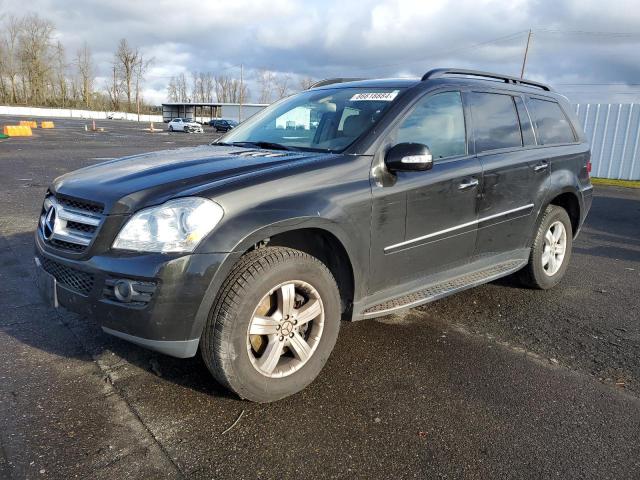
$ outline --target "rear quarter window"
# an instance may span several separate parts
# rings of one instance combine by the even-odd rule
[[[574,143],[576,140],[574,132],[567,118],[557,102],[530,98],[528,104],[537,132],[539,143],[543,145]]]

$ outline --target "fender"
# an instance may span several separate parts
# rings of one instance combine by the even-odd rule
[[[352,156],[337,162],[329,170],[315,166],[308,166],[290,175],[283,190],[282,177],[265,179],[260,183],[213,193],[209,196],[223,207],[225,214],[222,220],[208,237],[203,240],[194,253],[225,253],[225,258],[216,272],[199,307],[193,327],[191,339],[199,337],[220,287],[239,258],[248,250],[265,239],[284,232],[313,228],[323,230],[334,236],[342,245],[352,265],[354,281],[354,297],[359,298],[367,288],[364,279],[368,278],[371,222],[371,188],[369,178],[371,156]]]
[[[238,241],[232,252],[228,254],[216,272],[209,285],[198,309],[189,338],[199,338],[220,288],[234,266],[246,251],[265,239],[278,234],[298,230],[313,228],[326,231],[335,236],[342,245],[350,260],[354,277],[354,297],[359,298],[366,288],[366,274],[361,267],[368,264],[354,259],[353,243],[349,242],[347,234],[336,222],[320,217],[296,217],[278,221],[250,232]]]

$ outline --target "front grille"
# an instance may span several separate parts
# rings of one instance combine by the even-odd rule
[[[95,202],[84,200],[74,198],[60,195],[61,196],[56,196],[56,200],[61,204],[70,208],[99,214],[103,213],[104,208],[102,204]]]
[[[81,252],[85,250],[85,246],[69,242],[54,239],[50,241],[50,244],[57,248],[62,250],[66,250],[76,252]]]
[[[78,231],[83,232],[89,233],[93,233],[96,231],[97,227],[92,225],[89,225],[73,221],[68,221],[67,224],[67,228]]]
[[[40,229],[47,243],[57,249],[76,254],[85,251],[91,243],[102,221],[103,206],[95,202],[58,195],[48,195],[44,200],[40,221]]]
[[[61,264],[47,258],[42,257],[41,262],[44,270],[55,277],[58,283],[75,291],[84,295],[88,295],[94,286],[95,280],[93,275]]]

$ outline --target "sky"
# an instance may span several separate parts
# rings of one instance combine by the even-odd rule
[[[255,79],[260,68],[291,75],[293,87],[298,77],[416,77],[435,67],[474,68],[519,76],[529,29],[533,31],[525,75],[529,78],[548,82],[575,102],[640,102],[640,0],[354,0],[268,0],[195,1],[187,2],[156,0],[0,0],[0,15],[34,12],[55,23],[57,37],[65,46],[70,58],[86,39],[93,53],[99,86],[108,74],[117,42],[124,37],[153,61],[145,82],[144,95],[149,102],[158,104],[166,99],[166,86],[171,76],[196,71],[238,76],[241,63],[254,100],[260,95]]]

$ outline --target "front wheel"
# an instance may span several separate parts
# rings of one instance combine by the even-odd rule
[[[520,279],[527,286],[540,289],[548,289],[558,284],[565,275],[572,253],[572,227],[570,219],[565,209],[555,205],[548,205],[544,212],[537,228],[530,254],[529,263],[520,273]]]
[[[174,132],[172,131],[174,130],[172,126],[170,125],[168,129],[170,132]]]
[[[218,381],[243,398],[258,402],[271,402],[298,392],[314,380],[325,364],[336,342],[340,324],[340,298],[336,282],[327,267],[316,258],[297,250],[281,247],[269,247],[253,251],[242,257],[225,281],[213,306],[202,336],[201,353],[208,368]]]

